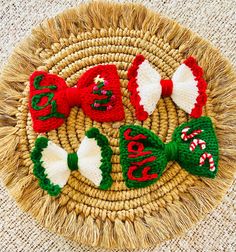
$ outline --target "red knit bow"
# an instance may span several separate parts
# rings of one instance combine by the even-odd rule
[[[90,69],[83,74],[78,81],[77,86],[70,88],[62,78],[56,75],[41,71],[35,71],[30,78],[30,98],[29,107],[33,123],[33,127],[36,132],[46,132],[57,128],[62,125],[65,119],[69,115],[71,107],[76,106],[82,107],[84,113],[90,117],[93,120],[100,122],[119,121],[124,119],[124,109],[122,103],[119,77],[115,65],[99,65]]]

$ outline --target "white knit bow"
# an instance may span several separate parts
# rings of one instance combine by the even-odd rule
[[[39,181],[39,185],[51,195],[53,196],[57,196],[66,184],[72,171],[77,170],[86,178],[90,180],[95,185],[101,189],[108,189],[111,185],[112,182],[110,174],[111,170],[111,159],[112,151],[109,146],[107,138],[99,132],[96,128],[92,128],[87,132],[76,153],[72,153],[68,154],[65,150],[46,138],[45,137],[41,137],[36,140],[34,149],[31,154],[31,158],[34,163],[34,174]]]
[[[203,71],[201,67],[197,65],[196,60],[192,57],[190,57],[181,64],[174,73],[171,80],[162,80],[160,75],[142,55],[137,55],[132,64],[128,72],[129,83],[128,88],[131,93],[131,102],[135,109],[137,119],[144,120],[153,113],[161,96],[170,96],[177,105],[191,116],[196,118],[201,116],[202,112],[202,108],[206,102],[206,89],[207,85],[203,77]]]

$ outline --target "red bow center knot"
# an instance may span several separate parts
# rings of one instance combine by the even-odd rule
[[[164,97],[168,97],[172,95],[173,87],[173,81],[170,79],[164,79],[160,81],[160,83],[162,87],[162,96]]]
[[[106,122],[124,120],[124,111],[121,98],[120,83],[118,74],[115,65],[98,65],[85,72],[79,79],[76,87],[68,87],[65,81],[57,75],[51,74],[41,71],[37,71],[32,74],[30,78],[30,111],[33,123],[33,127],[36,132],[46,132],[57,128],[63,124],[65,118],[69,116],[71,108],[75,106],[81,107],[84,113],[93,120],[100,122]]]
[[[64,96],[65,94],[65,99],[66,99],[65,101],[67,102],[69,107],[71,108],[75,106],[77,106],[81,107],[82,101],[82,97],[80,91],[77,87],[73,87],[69,88],[69,87],[64,90],[63,90],[61,95]],[[60,96],[60,93],[59,94]]]

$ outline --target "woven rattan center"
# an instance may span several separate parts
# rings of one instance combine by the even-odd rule
[[[125,186],[120,165],[119,150],[119,125],[134,124],[141,125],[153,131],[165,142],[169,142],[175,128],[180,124],[188,120],[187,115],[174,104],[170,98],[161,98],[153,114],[143,123],[136,120],[134,110],[130,102],[127,86],[127,70],[135,56],[140,53],[144,54],[151,63],[160,73],[163,78],[171,78],[173,73],[183,59],[179,52],[161,39],[143,32],[117,29],[118,30],[96,30],[66,39],[61,39],[61,42],[49,49],[40,51],[39,56],[46,62],[40,69],[57,74],[66,80],[69,86],[76,85],[78,78],[90,67],[100,64],[106,64],[111,63],[117,66],[121,82],[122,99],[125,109],[125,121],[110,123],[100,123],[93,121],[83,113],[82,109],[74,107],[66,121],[59,129],[48,132],[47,137],[55,143],[61,145],[68,153],[76,151],[86,131],[95,126],[108,137],[113,151],[112,164],[112,177],[114,182],[110,190],[102,191],[93,186],[87,179],[81,176],[79,172],[74,171],[70,177],[59,198],[59,204],[66,207],[68,212],[74,211],[78,214],[95,217],[99,216],[102,218],[107,217],[112,220],[116,218],[123,219],[141,217],[146,213],[150,214],[169,203],[179,199],[179,193],[183,193],[187,188],[195,183],[198,178],[189,174],[175,162],[170,162],[160,180],[152,186],[140,189],[130,189]],[[29,172],[32,173],[32,164],[29,156],[37,135],[32,128],[31,120],[27,106],[27,97],[22,100],[20,120],[20,126],[21,148],[25,149],[21,157]]]

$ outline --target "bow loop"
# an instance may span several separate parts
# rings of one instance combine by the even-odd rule
[[[109,146],[107,138],[96,129],[93,128],[88,131],[83,139],[77,152],[68,154],[65,150],[44,137],[40,137],[36,140],[34,149],[31,154],[31,158],[34,164],[34,174],[39,181],[40,187],[48,192],[52,196],[56,196],[60,194],[61,190],[66,184],[72,171],[78,171],[95,185],[101,189],[108,189],[112,183],[112,179],[110,175],[111,169],[111,161],[112,151]]]
[[[38,132],[44,132],[44,129],[52,129],[56,128],[61,125],[64,121],[65,117],[69,116],[69,107],[67,103],[65,103],[65,98],[64,94],[67,86],[64,80],[58,76],[41,71],[36,71],[31,75],[30,80],[30,101],[29,105],[31,116],[32,117],[34,130]],[[60,104],[65,104],[61,107]]]
[[[207,96],[206,91],[207,84],[203,78],[203,71],[201,67],[197,65],[196,60],[192,57],[187,58],[177,69],[174,73],[172,79],[161,79],[160,75],[142,55],[137,55],[128,71],[128,77],[129,79],[128,88],[131,94],[130,98],[131,102],[135,109],[137,120],[146,120],[154,111],[161,96],[170,96],[177,105],[193,117],[196,118],[200,117],[202,113],[202,108],[206,103]]]
[[[120,151],[122,170],[124,179],[127,187],[134,188],[132,187],[141,188],[150,185],[156,181],[161,175],[164,169],[167,164],[167,157],[165,154],[165,146],[163,142],[152,132],[142,127],[133,125],[129,125],[120,127]]]
[[[42,71],[37,71],[32,74],[30,78],[30,101],[29,103],[30,111],[33,123],[33,127],[36,132],[46,132],[57,128],[62,125],[66,117],[68,117],[70,112],[71,107],[76,106],[82,107],[83,112],[93,120],[100,122],[106,122],[123,120],[124,116],[124,109],[122,104],[119,77],[115,65],[98,65],[98,66],[91,68],[82,75],[78,82],[76,87],[68,87],[63,79],[56,75],[47,73]]]
[[[213,127],[212,123],[209,117],[200,117],[200,118],[193,120],[182,125],[177,128],[174,133],[172,139],[178,144],[179,150],[178,159],[178,163],[189,172],[195,175],[213,178],[215,177],[217,172],[218,156],[218,143]]]
[[[209,117],[200,117],[183,124],[176,128],[173,134],[171,142],[165,144],[153,133],[147,129],[138,126],[130,125],[121,127],[120,132],[120,152],[122,169],[126,184],[129,187],[144,187],[150,185],[160,178],[169,160],[177,161],[183,169],[194,175],[202,176],[212,178],[216,176],[218,169],[218,144],[211,120]]]
[[[201,116],[202,112],[202,108],[206,103],[207,98],[206,91],[207,84],[203,78],[203,72],[202,68],[198,66],[196,60],[192,57],[187,58],[177,69],[173,75],[172,79],[174,84],[173,92],[171,97],[176,104],[185,111],[193,117],[197,118]]]
[[[147,119],[149,114],[150,115],[154,112],[157,103],[161,97],[162,89],[161,85],[157,85],[161,82],[161,77],[159,73],[153,69],[149,63],[144,57],[143,55],[137,55],[128,71],[128,80],[129,78],[128,88],[130,92],[130,100],[132,105],[134,106],[137,119],[142,121]]]

